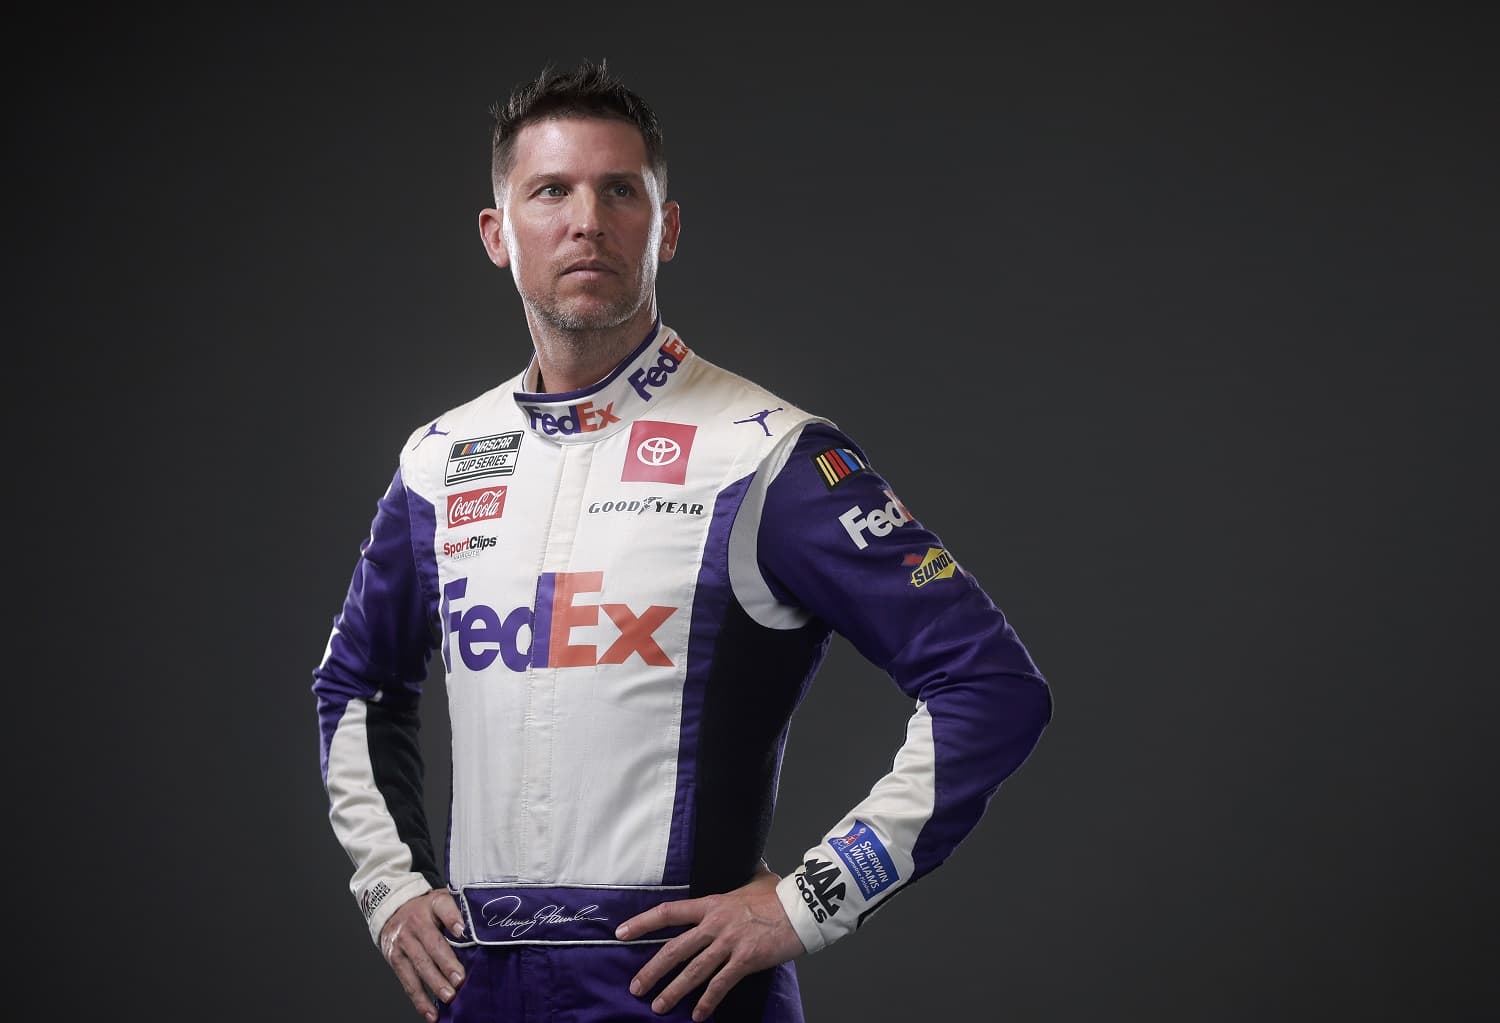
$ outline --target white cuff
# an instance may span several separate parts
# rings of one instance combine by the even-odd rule
[[[404,883],[398,882],[394,888],[383,882],[377,882],[367,890],[368,901],[372,903],[366,914],[367,923],[372,940],[379,946],[380,935],[385,924],[400,906],[414,898],[432,890],[430,883],[420,874],[408,875]],[[382,887],[388,890],[376,897]]]
[[[796,878],[804,869],[799,866],[798,870],[781,879],[776,886],[776,891],[789,920],[808,953],[820,951],[827,943],[818,927],[809,907],[803,900]]]

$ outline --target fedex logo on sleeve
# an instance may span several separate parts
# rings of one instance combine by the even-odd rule
[[[840,515],[838,519],[858,549],[865,550],[868,546],[865,532],[877,537],[886,536],[894,529],[905,525],[913,521],[913,516],[888,487],[882,491],[890,499],[884,507],[866,512],[856,504]]]
[[[468,577],[455,578],[444,586],[440,612],[444,628],[443,656],[446,669],[453,669],[452,647],[456,645],[460,662],[471,671],[482,671],[499,658],[508,670],[519,672],[531,667],[578,667],[625,663],[633,653],[648,665],[670,667],[674,664],[653,635],[678,608],[652,604],[639,614],[623,603],[592,603],[579,600],[580,595],[603,591],[603,571],[543,573],[538,580],[535,608],[521,606],[502,615],[489,605],[474,603],[465,608],[457,606],[466,598]],[[601,654],[596,644],[573,641],[573,629],[598,627],[602,608],[617,632]],[[526,649],[522,650],[520,633],[524,627],[530,635]]]

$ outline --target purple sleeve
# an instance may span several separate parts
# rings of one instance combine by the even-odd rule
[[[777,599],[804,607],[848,639],[864,657],[884,670],[919,705],[893,770],[810,851],[796,878],[786,878],[788,911],[809,949],[819,948],[853,929],[890,896],[942,863],[976,824],[998,787],[1030,754],[1051,717],[1051,690],[1002,612],[935,534],[910,511],[852,441],[832,427],[816,423],[806,429],[766,494],[758,545],[760,571]],[[845,852],[858,838],[866,852],[855,858]],[[841,900],[853,909],[841,917],[834,911]]]
[[[377,699],[387,707],[415,707],[435,644],[435,567],[429,580],[418,569],[417,545],[425,541],[426,561],[430,563],[436,516],[430,503],[406,490],[399,468],[378,504],[368,537],[364,540],[341,611],[336,618],[325,656],[313,673],[322,740],[322,768],[326,779],[328,746],[341,714],[350,699]]]
[[[313,673],[320,734],[320,764],[336,833],[362,874],[386,870],[385,889],[396,889],[399,879],[416,872],[435,886],[440,878],[423,805],[423,769],[419,740],[418,704],[436,639],[436,571],[433,553],[435,514],[432,504],[405,486],[399,469],[379,503],[323,658]],[[374,897],[361,897],[368,918]],[[360,888],[380,892],[375,881]]]

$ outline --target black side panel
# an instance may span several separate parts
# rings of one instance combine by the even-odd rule
[[[423,799],[423,769],[419,741],[419,721],[416,707],[403,708],[368,702],[367,731],[369,751],[375,782],[391,813],[401,839],[411,850],[413,870],[420,872],[435,889],[444,883],[438,869],[426,820]]]
[[[719,633],[704,698],[697,751],[696,791],[690,897],[725,892],[748,882],[762,856],[772,820],[776,784],[790,720],[825,652],[830,632],[817,620],[797,630],[771,630],[758,625],[732,600]]]
[[[694,897],[731,891],[749,881],[763,854],[773,816],[776,786],[790,721],[827,649],[830,634],[827,626],[816,620],[797,630],[771,630],[758,625],[732,600],[717,639],[710,675],[705,690],[698,746],[690,895]],[[768,970],[746,976],[726,995],[713,1017],[720,1023],[763,1023],[774,974]]]

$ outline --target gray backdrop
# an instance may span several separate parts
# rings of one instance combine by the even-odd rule
[[[58,1019],[417,1020],[364,931],[324,809],[310,681],[369,521],[407,431],[519,369],[530,351],[513,285],[483,257],[475,216],[488,201],[488,105],[547,62],[605,56],[662,116],[684,235],[659,287],[664,318],[703,354],[840,423],[1006,611],[1053,687],[1056,716],[1040,744],[947,864],[852,937],[799,963],[809,1019],[1204,1020],[1450,1018],[1495,999],[1493,555],[1497,199],[1495,46],[1480,23],[1430,11],[1400,22],[1278,13],[963,15],[938,7],[849,20],[751,10],[697,23],[638,8],[529,10],[493,7],[398,18],[147,11],[17,25],[10,41],[11,534],[24,582],[13,602],[10,858],[19,944],[10,1000]],[[889,767],[910,703],[840,640],[793,727],[768,859],[781,873]],[[446,744],[442,684],[429,686],[425,750],[440,765]]]

